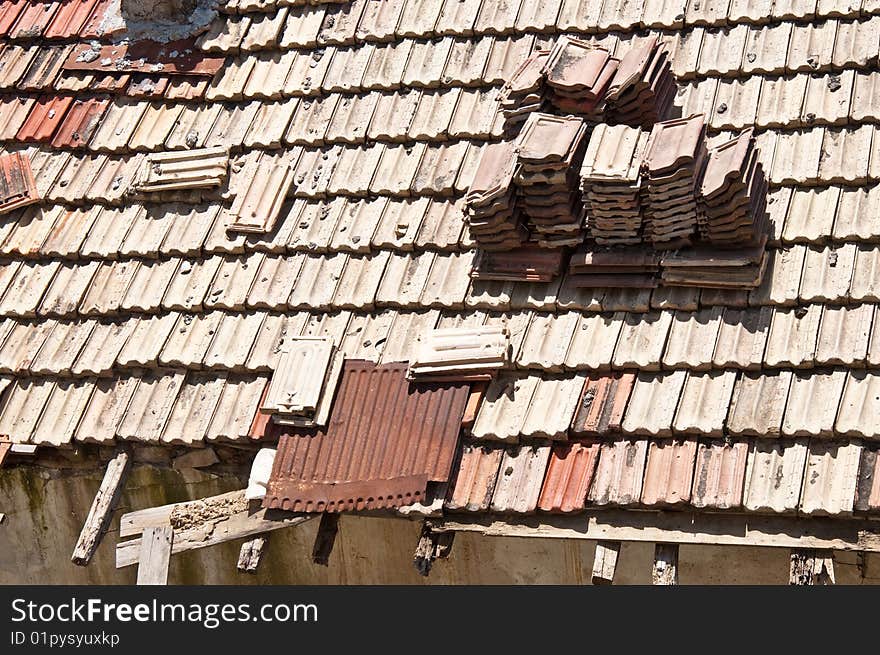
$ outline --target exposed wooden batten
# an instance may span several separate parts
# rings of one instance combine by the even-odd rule
[[[251,509],[244,498],[244,489],[214,497],[157,507],[130,513],[122,517],[123,537],[138,528],[142,531],[149,527],[171,527],[175,530],[172,554],[211,546],[301,524],[314,516],[292,513],[279,510]],[[137,563],[142,540],[138,538],[118,543],[116,550],[116,568],[122,568]]]
[[[246,573],[255,574],[257,570],[268,545],[269,535],[263,535],[247,541],[242,544],[237,565],[238,570]]]
[[[833,554],[831,550],[809,549],[793,549],[790,558],[790,584],[800,586],[829,585],[835,584],[833,561]]]
[[[126,448],[117,453],[115,457],[108,463],[103,479],[94,499],[71,557],[71,561],[76,564],[82,566],[89,564],[109,524],[113,512],[125,483],[131,462],[130,451]]]
[[[174,532],[172,528],[167,527],[153,527],[145,529],[142,536],[142,546],[139,551],[137,581],[137,585],[163,585],[167,583]]]
[[[755,515],[632,511],[628,510],[601,510],[576,515],[509,518],[495,516],[473,517],[451,516],[443,520],[430,520],[433,532],[475,532],[490,536],[532,537],[688,544],[778,547],[791,548],[814,548],[853,551],[880,552],[880,522],[861,519],[809,518]]]
[[[596,545],[592,574],[592,584],[597,585],[607,585],[612,584],[615,572],[621,544],[615,541],[599,541]]]

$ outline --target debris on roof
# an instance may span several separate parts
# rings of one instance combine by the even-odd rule
[[[8,213],[20,208],[40,201],[37,191],[31,166],[30,159],[22,153],[0,154],[0,215]]]

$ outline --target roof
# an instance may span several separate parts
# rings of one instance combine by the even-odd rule
[[[510,365],[487,392],[467,440],[449,510],[568,511],[588,503],[837,514],[880,509],[875,446],[880,363],[879,113],[880,4],[872,2],[774,2],[393,0],[334,3],[225,0],[209,30],[180,50],[144,53],[146,65],[113,65],[141,57],[134,43],[125,58],[110,34],[98,34],[107,1],[57,2],[45,16],[24,2],[4,3],[0,18],[0,149],[30,162],[37,202],[0,215],[0,375],[11,381],[0,401],[0,432],[14,440],[56,446],[117,440],[170,444],[263,438],[266,424],[257,411],[285,340],[296,335],[331,337],[345,357],[393,365],[415,357],[418,337],[434,327],[505,326],[510,334]],[[562,32],[575,34],[619,58],[654,35],[666,44],[679,89],[674,102],[681,116],[705,113],[710,145],[724,143],[751,126],[769,182],[768,265],[762,284],[754,291],[684,288],[582,288],[561,277],[524,282],[470,278],[477,254],[461,209],[485,147],[503,141],[503,121],[496,117],[498,92],[530,54],[549,47]],[[175,165],[194,172],[183,187],[143,173],[168,153]],[[546,271],[546,261],[521,264]]]

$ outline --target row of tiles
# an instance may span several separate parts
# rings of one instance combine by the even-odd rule
[[[232,161],[226,188],[166,193],[156,199],[162,201],[231,198],[247,194],[258,204],[272,205],[281,199],[262,195],[279,193],[270,175],[262,174],[281,166],[290,166],[294,173],[290,195],[303,198],[321,198],[338,195],[363,198],[371,195],[412,196],[451,196],[466,192],[472,182],[485,142],[463,140],[436,145],[417,142],[412,144],[336,145],[320,149],[297,146],[270,150],[252,150]],[[873,125],[852,129],[819,128],[793,132],[766,131],[756,138],[773,185],[860,185],[880,180],[880,140]],[[132,191],[133,182],[149,155],[142,153],[127,156],[96,154],[80,154],[26,146],[6,147],[5,152],[27,152],[30,157],[38,195],[45,200],[67,204],[121,204]]]
[[[0,89],[35,91],[78,91],[94,90],[140,96],[165,95],[182,99],[207,97],[211,101],[289,97],[341,91],[386,90],[419,87],[496,85],[508,81],[522,62],[536,50],[551,47],[555,37],[524,36],[472,39],[446,37],[438,41],[416,41],[409,39],[386,45],[365,44],[355,47],[248,54],[230,58],[210,82],[185,76],[168,84],[155,84],[149,75],[98,71],[88,72],[67,70],[63,68],[72,46],[22,46],[10,44],[0,52]],[[876,62],[880,35],[880,16],[869,21],[852,23],[829,21],[820,27],[783,25],[759,28],[742,26],[729,30],[703,31],[664,35],[678,79],[710,76],[739,77],[759,74],[782,75],[869,67]],[[609,35],[589,40],[621,55],[639,44],[650,35]]]
[[[590,440],[550,446],[493,447],[464,445],[455,478],[444,507],[450,512],[493,512],[497,513],[574,512],[605,506],[640,506],[648,508],[690,508],[835,516],[880,510],[880,462],[876,448],[854,441],[738,439],[728,441],[687,439],[675,440]]]
[[[372,254],[379,250],[405,251],[470,249],[474,245],[464,224],[463,201],[428,197],[401,199],[381,196],[368,200],[355,200],[339,196],[331,200],[294,199],[283,204],[274,228],[264,235],[243,235],[226,231],[231,215],[219,204],[132,204],[122,208],[93,205],[88,208],[67,208],[61,205],[24,207],[0,221],[0,256],[9,258],[112,259],[137,257],[148,258],[179,256],[197,258],[214,254],[238,254],[258,252],[281,254],[292,252]],[[880,242],[880,226],[874,218],[880,211],[880,186],[852,188],[831,186],[820,188],[777,188],[769,194],[769,242],[773,245],[847,243],[864,245]],[[775,303],[790,304],[798,299],[794,278],[803,277],[803,263],[808,251],[794,250],[795,257],[783,259],[786,269],[792,266],[784,295],[777,293],[766,296]],[[770,282],[777,273],[776,254],[772,253]],[[696,300],[685,307],[676,308],[697,308]]]
[[[82,148],[102,152],[149,151],[205,146],[224,146],[233,149],[287,145],[361,144],[374,141],[442,141],[465,138],[500,138],[504,122],[497,112],[497,87],[481,90],[452,87],[439,90],[409,89],[396,94],[374,91],[355,96],[333,93],[317,99],[252,100],[243,104],[219,103],[210,106],[95,96],[87,98],[64,95],[10,95],[0,98],[0,140],[49,143],[56,148]],[[848,70],[838,73],[776,77],[752,76],[743,81],[708,79],[680,87],[675,112],[684,115],[704,113],[712,130],[726,130],[755,126],[759,129],[851,125],[880,121],[876,98],[880,98],[880,73]],[[264,97],[271,97],[271,89],[260,85]]]
[[[873,370],[880,367],[880,317],[874,304],[842,308],[814,305],[796,309],[706,309],[695,312],[678,311],[580,313],[508,312],[427,310],[412,312],[389,309],[373,312],[334,311],[325,314],[294,311],[283,313],[242,309],[234,304],[242,301],[221,288],[204,313],[159,311],[155,296],[146,291],[139,302],[128,303],[126,316],[31,320],[9,317],[0,322],[0,372],[46,375],[109,375],[114,369],[156,365],[231,370],[266,370],[281,346],[278,335],[323,335],[332,338],[349,357],[395,362],[414,358],[421,341],[435,327],[505,326],[510,334],[509,367],[541,372],[626,370],[671,371],[822,369],[831,366]],[[144,353],[118,355],[123,351],[141,347]]]
[[[504,373],[490,383],[470,433],[479,440],[514,442],[537,439],[565,440],[569,437],[612,433],[664,437],[692,434],[713,436],[812,437],[852,437],[877,439],[880,435],[875,418],[880,407],[880,375],[870,371],[836,369],[808,372],[779,371],[739,372],[732,370],[702,372],[681,370],[661,373],[625,371],[611,374],[581,373],[565,377],[534,373]]]
[[[258,412],[269,379],[264,376],[185,373],[181,371],[164,370],[123,378],[61,380],[35,379],[11,381],[4,379],[3,409],[0,413],[0,432],[9,436],[14,443],[30,443],[47,446],[64,446],[73,442],[109,443],[116,439],[179,445],[199,444],[205,441],[247,441],[260,438],[267,419]]]
[[[752,292],[696,289],[590,288],[578,286],[577,276],[562,276],[551,282],[488,281],[471,278],[476,251],[403,253],[384,250],[369,254],[339,252],[325,255],[301,252],[285,255],[257,252],[240,255],[213,254],[204,258],[128,258],[111,261],[45,259],[41,261],[6,260],[0,263],[0,316],[110,315],[132,308],[199,311],[207,307],[331,310],[380,306],[412,308],[479,308],[505,311],[511,309],[615,311],[646,311],[650,308],[695,310],[714,306],[787,308],[812,303],[847,305],[880,301],[880,247],[847,245],[815,248],[799,245],[768,252],[769,265],[761,285]]]

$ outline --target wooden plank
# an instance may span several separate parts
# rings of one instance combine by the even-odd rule
[[[592,584],[597,585],[603,585],[612,584],[616,568],[617,561],[621,544],[614,541],[599,541],[596,545],[592,575]]]
[[[206,502],[210,502],[219,505],[227,502],[231,503],[243,496],[243,490],[234,491],[207,498],[168,504],[136,511],[124,514],[120,520],[120,537],[126,537],[138,535],[147,527],[158,527],[170,525],[171,514],[177,508],[184,511],[189,507],[195,507]]]
[[[448,557],[452,548],[454,537],[454,532],[442,532],[434,531],[430,522],[424,521],[413,559],[414,566],[420,575],[427,577],[436,559]]]
[[[818,548],[851,551],[880,552],[880,522],[862,519],[802,518],[791,516],[758,516],[681,512],[658,512],[623,510],[596,510],[575,515],[557,516],[547,515],[504,520],[491,516],[473,517],[450,517],[444,520],[431,520],[434,532],[475,532],[491,536],[533,537],[666,543],[752,546],[795,548]]]
[[[329,558],[333,549],[338,531],[338,526],[340,515],[335,513],[322,513],[319,526],[315,539],[313,547],[312,558],[314,563],[325,566],[329,566]]]
[[[300,515],[278,510],[261,510],[255,512],[245,511],[239,512],[226,517],[209,519],[182,530],[176,530],[172,550],[172,554],[203,548],[238,539],[250,537],[263,533],[298,525],[310,519],[313,515]],[[133,539],[118,543],[116,551],[116,568],[122,568],[137,563],[142,539]]]
[[[652,573],[652,584],[657,585],[678,585],[678,554],[679,548],[678,544],[668,544],[658,543],[655,547],[655,552]]]
[[[790,584],[798,586],[829,585],[835,584],[833,561],[833,554],[831,550],[813,549],[792,549],[790,560]]]
[[[109,525],[113,511],[118,501],[131,465],[129,449],[125,448],[119,452],[108,464],[101,484],[94,498],[88,515],[86,519],[71,557],[72,562],[81,566],[88,565],[92,557]]]
[[[137,585],[166,585],[174,535],[173,528],[167,527],[152,527],[144,529],[142,537],[142,546],[139,550]]]
[[[246,573],[255,574],[267,546],[268,545],[269,535],[263,535],[247,541],[243,544],[241,548],[237,565],[238,570]]]

